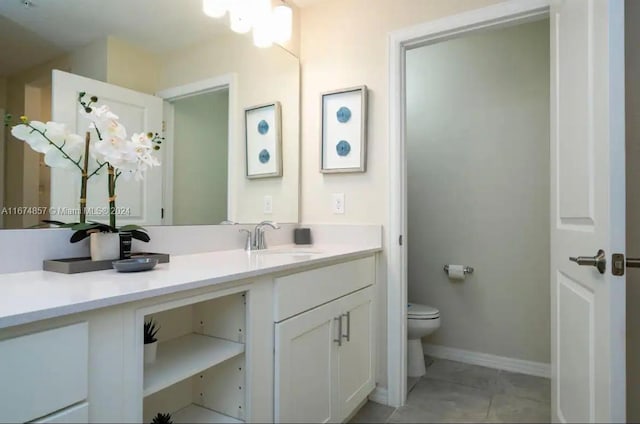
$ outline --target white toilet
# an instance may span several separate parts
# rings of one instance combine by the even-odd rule
[[[421,338],[430,335],[440,327],[440,314],[438,309],[430,306],[422,305],[409,302],[407,311],[408,319],[408,354],[407,373],[408,377],[422,377],[426,372],[424,356]]]

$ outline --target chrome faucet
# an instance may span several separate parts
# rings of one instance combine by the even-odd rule
[[[263,250],[267,248],[265,239],[264,235],[265,227],[270,227],[273,229],[279,229],[280,227],[278,224],[272,221],[263,221],[257,224],[253,232],[253,238],[251,231],[245,229],[241,229],[240,232],[247,232],[247,239],[245,245],[245,250],[249,251],[256,250]]]

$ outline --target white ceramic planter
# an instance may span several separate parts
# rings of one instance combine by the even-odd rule
[[[119,259],[120,254],[119,237],[119,233],[90,233],[90,246],[91,258],[93,261]]]
[[[152,343],[146,344],[144,344],[144,363],[146,364],[150,364],[156,361],[157,347],[158,343],[157,341]]]

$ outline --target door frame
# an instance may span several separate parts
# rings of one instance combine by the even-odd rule
[[[6,181],[5,172],[5,134],[9,132],[8,128],[2,127],[4,128],[0,128],[0,174],[1,178],[0,187],[0,207],[5,207],[5,201],[4,186]],[[4,215],[0,212],[0,229],[4,229]],[[5,113],[5,109],[0,107],[0,115],[4,120]]]
[[[405,54],[408,50],[468,34],[476,31],[523,23],[549,16],[550,0],[510,0],[494,5],[461,13],[392,32],[388,35],[389,71],[389,222],[387,236],[389,241],[387,279],[388,288],[387,307],[387,361],[388,383],[387,403],[395,408],[405,404],[407,393],[406,387],[407,319],[406,306],[408,302],[407,259],[407,252],[405,248],[407,235],[407,194],[405,120]]]
[[[191,83],[162,90],[155,94],[164,100],[163,117],[163,128],[164,136],[169,140],[163,149],[165,151],[163,173],[163,203],[164,215],[162,221],[163,225],[173,225],[173,181],[174,137],[174,111],[173,102],[180,99],[224,89],[228,89],[228,118],[227,163],[228,167],[227,178],[227,219],[229,220],[236,216],[236,207],[231,194],[235,192],[235,182],[230,172],[235,161],[234,139],[236,140],[236,123],[238,118],[237,103],[238,78],[236,73],[230,73],[198,81]]]

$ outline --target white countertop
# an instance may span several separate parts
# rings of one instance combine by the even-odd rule
[[[189,290],[286,271],[294,272],[298,268],[379,252],[382,247],[371,245],[323,245],[308,247],[280,246],[265,251],[247,252],[240,250],[221,251],[186,255],[172,256],[170,263],[157,265],[152,271],[137,273],[121,273],[111,270],[69,275],[44,271],[0,274],[0,329],[42,320]],[[271,253],[275,251],[297,252],[295,253]]]

